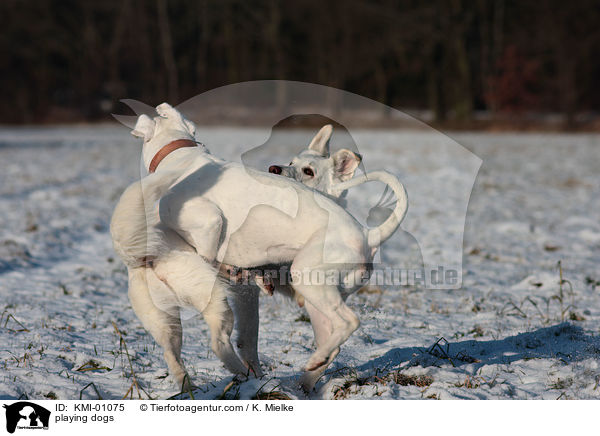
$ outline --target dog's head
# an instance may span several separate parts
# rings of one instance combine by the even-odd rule
[[[162,103],[155,108],[158,116],[151,118],[144,114],[139,116],[135,126],[131,133],[137,137],[143,138],[144,141],[142,153],[144,162],[147,169],[155,154],[163,147],[174,140],[181,139],[187,139],[194,140],[196,127],[194,123],[188,120],[176,109],[166,103]]]
[[[305,185],[339,199],[345,195],[342,193],[338,193],[334,186],[344,181],[351,179],[362,159],[360,155],[347,149],[341,149],[330,156],[329,143],[333,129],[331,125],[325,125],[314,137],[307,148],[293,158],[288,166],[280,165],[273,165],[269,166],[269,172],[297,180]]]

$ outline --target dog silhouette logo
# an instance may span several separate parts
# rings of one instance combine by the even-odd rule
[[[14,433],[16,429],[48,429],[50,416],[51,412],[48,410],[34,403],[24,401],[2,406],[6,409],[6,428],[9,433]]]

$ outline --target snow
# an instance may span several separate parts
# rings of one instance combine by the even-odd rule
[[[598,135],[456,133],[451,137],[483,160],[468,206],[464,236],[462,289],[428,290],[418,286],[373,286],[349,298],[348,303],[361,319],[361,328],[350,338],[309,399],[386,399],[551,399],[562,398],[589,399],[600,398],[600,298],[600,174],[598,170]],[[112,250],[108,227],[112,210],[125,186],[139,177],[139,144],[123,126],[0,128],[0,303],[0,399],[45,398],[71,399],[122,398],[137,379],[143,398],[168,398],[180,392],[167,377],[162,353],[135,316],[127,299],[126,271]],[[413,217],[381,250],[383,266],[420,264],[421,250],[444,251],[444,232],[429,223],[433,216],[460,222],[450,205],[461,200],[453,187],[468,185],[462,160],[426,154],[440,138],[430,132],[352,131],[369,169],[403,167],[398,173],[408,189]],[[209,349],[207,327],[199,316],[184,320],[183,358],[195,384],[194,398],[251,398],[259,392],[279,391],[291,398],[306,398],[294,385],[313,348],[313,334],[300,309],[281,297],[261,296],[260,356],[266,376],[261,380],[234,381]],[[196,136],[210,147],[214,154],[239,161],[245,143],[260,143],[265,135],[254,128],[199,128]],[[360,187],[348,197],[352,212],[366,216],[370,205],[380,197],[372,188]],[[427,172],[435,182],[421,192],[443,198],[437,203],[422,201],[408,188]],[[112,323],[122,332],[122,342]],[[564,281],[560,284],[559,260]],[[271,163],[282,163],[276,155]],[[402,154],[395,147],[401,141]]]

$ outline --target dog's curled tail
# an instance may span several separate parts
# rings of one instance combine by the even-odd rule
[[[158,209],[155,204],[168,190],[180,175],[176,172],[163,172],[152,174],[130,185],[121,196],[116,206],[111,219],[110,230],[115,251],[126,265],[133,268],[144,266],[153,259],[161,255],[164,248],[164,235],[159,225]]]
[[[383,223],[376,227],[368,230],[367,237],[369,247],[376,249],[379,245],[392,236],[405,217],[408,207],[408,197],[405,188],[395,175],[387,171],[380,170],[367,173],[337,185],[335,188],[341,192],[355,186],[371,181],[379,181],[386,184],[392,191],[396,198],[396,204],[392,212]]]

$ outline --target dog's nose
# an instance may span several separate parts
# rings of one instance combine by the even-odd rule
[[[280,175],[282,171],[282,169],[281,167],[276,165],[275,165],[270,166],[268,170],[270,174],[271,173],[275,174]]]

